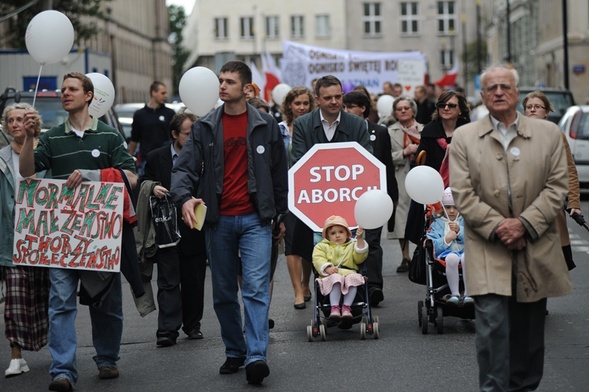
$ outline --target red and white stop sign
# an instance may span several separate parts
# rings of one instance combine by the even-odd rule
[[[386,191],[386,167],[368,151],[356,142],[333,143],[315,144],[289,171],[289,210],[310,227],[313,231],[320,232],[327,218],[332,215],[339,215],[346,219],[351,228],[357,226],[354,214],[354,209],[356,202],[362,194],[371,189],[380,189]]]

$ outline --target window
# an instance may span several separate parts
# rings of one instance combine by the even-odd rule
[[[254,26],[253,17],[241,17],[240,20],[240,37],[243,39],[253,39],[254,37]]]
[[[277,16],[269,16],[267,17],[266,18],[266,37],[269,38],[279,38],[280,33],[279,26],[279,17]]]
[[[401,24],[401,32],[404,34],[419,34],[418,3],[416,2],[401,2],[401,14],[400,18]]]
[[[215,38],[220,40],[223,39],[227,39],[228,37],[228,21],[226,17],[222,17],[224,18],[215,18],[214,22],[215,26]]]
[[[330,22],[329,15],[316,15],[315,19],[316,21],[316,37],[324,38],[330,36]]]
[[[454,1],[438,1],[438,34],[453,34],[455,31],[455,16]]]
[[[304,16],[300,15],[294,15],[296,16],[291,16],[291,37],[294,38],[300,38],[304,37]]]
[[[372,2],[363,4],[364,8],[363,21],[364,19],[364,31],[365,35],[372,36],[380,35],[381,33],[382,16],[381,13],[381,2]]]
[[[454,65],[454,50],[452,49],[442,49],[440,53],[440,63],[444,69],[451,69]]]

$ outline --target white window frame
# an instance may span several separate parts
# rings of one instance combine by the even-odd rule
[[[251,16],[247,16],[245,17],[240,17],[240,38],[242,39],[251,40],[249,39],[254,39],[254,18]]]
[[[266,19],[265,24],[266,34],[266,38],[272,39],[276,39],[280,37],[280,23],[279,16],[267,16]]]
[[[437,30],[438,34],[443,35],[449,35],[455,33],[456,23],[456,6],[455,1],[437,1],[437,17],[438,23]],[[454,12],[450,13],[450,5],[452,5],[452,11]],[[442,5],[442,12],[440,12],[440,5]],[[442,26],[439,26],[441,22]]]
[[[415,1],[405,1],[400,3],[399,17],[401,29],[401,34],[406,35],[416,35],[420,33],[419,14],[419,2]],[[402,14],[403,6],[405,6],[406,14]],[[415,13],[413,13],[413,8],[415,5]],[[406,24],[406,28],[404,30],[403,25]],[[413,26],[415,22],[415,30]]]
[[[304,15],[292,15],[290,19],[291,21],[291,38],[304,38]]]
[[[318,38],[327,38],[331,36],[330,14],[319,14],[315,16],[315,36]]]
[[[381,2],[364,2],[363,5],[363,31],[365,36],[378,36],[382,35],[382,25],[383,21],[382,14],[382,6]],[[368,11],[366,8],[368,5]]]
[[[228,18],[226,17],[217,17],[215,18],[214,19],[214,31],[215,39],[220,40],[224,40],[228,39]]]
[[[454,49],[441,49],[440,52],[440,63],[443,69],[452,69],[454,65],[454,58],[455,56]]]

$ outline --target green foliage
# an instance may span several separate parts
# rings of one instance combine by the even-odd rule
[[[186,14],[184,9],[182,6],[170,5],[168,6],[169,22],[169,36],[168,40],[172,46],[173,54],[173,79],[174,95],[178,95],[178,86],[183,73],[183,67],[190,53],[182,46],[183,40],[182,31],[186,24]]]
[[[466,51],[462,55],[462,60],[464,64],[466,64],[467,73],[466,76],[467,80],[471,80],[478,72],[478,67],[479,63],[484,67],[486,63],[487,53],[487,44],[485,40],[481,41],[481,45],[480,54],[481,58],[479,60],[479,55],[478,51],[477,40],[469,42],[466,46]]]
[[[47,3],[52,3],[52,9],[63,13],[71,20],[75,33],[75,43],[79,44],[84,41],[97,35],[99,31],[96,23],[89,21],[83,17],[90,16],[94,16],[103,17],[104,15],[100,7],[103,2],[108,2],[112,0],[55,0],[51,1],[38,1],[30,7],[20,12],[16,15],[8,20],[8,40],[9,44],[12,48],[23,49],[26,47],[25,38],[26,30],[29,23],[33,17],[44,10]],[[20,0],[2,0],[0,3],[0,16],[16,10],[29,2]]]

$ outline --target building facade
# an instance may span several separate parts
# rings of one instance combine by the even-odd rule
[[[146,102],[149,98],[149,86],[155,80],[159,80],[170,86],[172,82],[172,54],[171,45],[167,42],[169,29],[168,12],[164,0],[113,0],[102,4],[106,17],[93,17],[88,19],[96,22],[100,31],[95,37],[74,47],[78,51],[71,53],[59,64],[45,68],[54,75],[61,75],[71,71],[82,71],[82,69],[70,69],[69,66],[76,63],[72,59],[80,53],[93,52],[110,59],[110,66],[95,67],[91,64],[85,67],[90,72],[102,72],[106,69],[112,70],[108,75],[116,89],[115,103],[136,102]],[[0,37],[1,49],[20,49],[18,48],[9,48],[7,42]],[[7,27],[7,23],[0,22],[0,34]],[[12,71],[9,69],[2,69],[3,73]],[[18,81],[13,81],[13,85],[19,85]]]
[[[484,18],[487,22],[484,27],[485,35],[488,45],[489,64],[501,62],[511,62],[520,75],[520,86],[531,86],[565,88],[565,74],[569,75],[569,87],[577,103],[584,103],[589,95],[589,3],[585,1],[567,1],[567,25],[568,69],[565,69],[564,52],[564,38],[563,1],[542,0],[500,0],[482,2]]]

